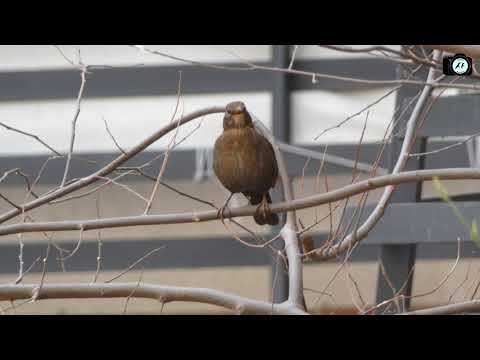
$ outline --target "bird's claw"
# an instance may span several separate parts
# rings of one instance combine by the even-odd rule
[[[262,209],[264,218],[266,219],[268,214],[270,213],[270,208],[268,204],[268,203],[264,197],[264,201],[262,201]]]
[[[257,208],[256,213],[262,216],[265,221],[270,213],[270,208],[267,200],[265,196],[264,195],[261,202]]]
[[[225,205],[223,206],[219,209],[217,213],[217,217],[220,217],[221,222],[224,224],[224,213],[225,209],[227,206]]]

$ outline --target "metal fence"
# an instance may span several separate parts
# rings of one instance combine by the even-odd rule
[[[272,95],[272,130],[277,139],[286,143],[291,142],[290,113],[290,93],[297,90],[333,90],[337,91],[370,89],[376,85],[344,82],[323,78],[314,84],[309,77],[293,76],[286,73],[256,70],[250,71],[229,71],[189,65],[164,65],[135,68],[105,68],[96,70],[85,91],[84,97],[173,95],[179,71],[186,74],[182,92],[186,94],[269,91]],[[390,205],[383,218],[352,256],[352,261],[378,260],[382,262],[391,282],[387,283],[379,270],[376,300],[380,302],[393,296],[391,286],[397,289],[403,288],[404,295],[410,294],[412,281],[412,268],[417,258],[442,258],[454,256],[458,236],[468,239],[465,229],[456,220],[448,206],[437,199],[421,200],[422,183],[399,185]],[[124,267],[121,257],[141,257],[155,242],[168,243],[169,257],[162,262],[145,264],[146,268],[193,268],[205,266],[245,266],[270,264],[271,260],[266,254],[222,238],[210,238],[200,241],[186,238],[173,241],[162,239],[157,240],[111,241],[104,245],[104,270]],[[430,137],[471,135],[479,130],[480,97],[472,95],[439,98],[420,131],[415,151],[422,152],[449,145],[451,141],[429,141]],[[75,98],[79,72],[72,70],[37,71],[0,73],[0,101],[22,101]],[[297,60],[295,68],[332,74],[340,74],[379,80],[402,78],[405,74],[394,63],[382,59],[361,58],[353,59]],[[413,158],[408,162],[407,170],[470,166],[465,146],[460,146],[436,156]],[[194,150],[178,150],[173,153],[172,162],[182,162],[182,166],[171,167],[165,176],[169,179],[192,179],[196,168],[196,155]],[[0,157],[0,169],[20,167],[31,173],[38,171],[46,156],[27,156],[17,157]],[[83,244],[76,258],[72,258],[69,267],[73,272],[95,268],[96,244]],[[16,268],[17,246],[1,244],[0,261],[0,273],[12,272]],[[479,193],[459,197],[457,205],[468,219],[480,213]],[[261,64],[284,68],[288,67],[290,59],[290,46],[272,45],[272,62]],[[355,159],[356,145],[341,145],[329,144],[329,154]],[[381,161],[380,166],[390,169],[399,150],[401,132],[388,146],[389,156]],[[419,90],[419,86],[404,86],[396,95],[396,106],[404,106]],[[304,161],[298,155],[287,153],[286,158],[289,173],[297,175],[302,172]],[[380,144],[363,144],[360,161],[373,164]],[[65,165],[58,160],[41,181],[49,183],[58,183]],[[275,300],[280,302],[286,298],[288,282],[281,275],[277,280]],[[25,249],[25,261],[31,261],[43,251],[42,245],[34,244]],[[93,170],[83,163],[77,163],[71,172],[71,177],[79,177]],[[90,158],[104,162],[116,156],[112,154],[92,154]],[[351,170],[338,165],[333,165],[328,167],[330,173],[343,173]],[[466,241],[463,247],[465,256],[474,256],[472,243]],[[317,245],[326,239],[327,234],[316,233],[314,240]],[[323,152],[322,145],[313,145],[306,148]],[[230,63],[225,66],[239,65]]]

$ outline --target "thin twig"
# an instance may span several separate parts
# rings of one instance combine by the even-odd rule
[[[101,229],[99,229],[97,233],[97,243],[98,241],[97,256],[96,260],[97,262],[97,266],[93,281],[91,282],[96,283],[97,280],[100,272],[102,257],[102,247],[103,245],[101,235]],[[100,200],[100,194],[97,194],[96,201],[95,200],[97,218],[100,218],[100,208],[99,204]]]
[[[456,143],[431,151],[419,153],[413,153],[408,156],[413,157],[417,157],[429,155],[437,154],[444,151],[457,147],[464,144],[470,140],[479,136],[480,136],[480,131],[469,136],[465,139]]]
[[[126,315],[127,311],[128,304],[130,300],[130,299],[138,289],[140,285],[143,276],[144,270],[144,268],[142,267],[139,278],[137,284],[137,285],[128,296],[126,299],[123,311],[123,315]]]
[[[36,301],[36,300],[41,292],[44,282],[46,275],[47,267],[47,263],[51,246],[53,234],[52,235],[49,239],[49,241],[47,247],[45,256],[43,259],[43,266],[41,278],[40,283],[38,287],[34,292],[32,296],[32,301]]]
[[[147,258],[151,255],[157,252],[162,249],[167,248],[165,247],[167,246],[163,245],[159,247],[152,250],[137,260],[124,270],[120,273],[112,278],[106,281],[105,282],[105,283],[109,283],[119,278],[127,273],[137,265]]]
[[[126,153],[121,146],[120,146],[115,138],[111,132],[108,126],[108,124],[105,118],[103,116],[102,118],[105,125],[106,130],[108,134],[114,143],[117,148],[119,149],[122,154],[124,154]]]
[[[397,91],[403,87],[403,85],[399,85],[399,86],[393,88],[379,98],[373,102],[369,104],[357,112],[347,117],[347,118],[333,126],[326,129],[322,131],[319,135],[315,136],[314,140],[318,140],[319,137],[332,130],[340,127],[353,118],[360,115],[365,111],[369,109],[383,100],[393,93]]]
[[[144,215],[147,215],[151,208],[153,202],[156,195],[159,184],[164,173],[165,172],[169,157],[171,152],[171,148],[174,143],[180,128],[180,121],[182,117],[179,117],[176,128],[175,132],[167,146],[167,149],[159,172],[150,197],[148,200],[144,213]],[[172,114],[171,121],[172,123],[177,113],[181,97],[182,76],[182,72],[179,70],[179,77],[177,93],[177,100],[173,115]]]
[[[81,79],[81,83],[77,98],[75,113],[71,123],[71,130],[69,151],[68,151],[65,169],[61,183],[60,187],[64,187],[69,173],[71,160],[73,152],[74,145],[76,133],[76,126],[78,118],[80,114],[82,97],[86,82],[86,74],[89,66],[84,65],[79,59],[79,64],[81,67],[81,71],[80,75]]]
[[[39,137],[37,135],[26,132],[0,122],[0,126],[4,127],[6,129],[11,131],[16,132],[34,139],[35,140],[52,152],[56,155],[60,156],[64,156],[62,154],[53,148],[44,141]]]
[[[72,251],[66,256],[62,258],[62,261],[65,261],[75,255],[79,249],[82,243],[83,233],[84,230],[82,226],[80,229],[79,235],[79,239],[76,246],[73,251]]]
[[[296,54],[299,47],[299,45],[294,45],[294,48],[292,53],[290,62],[288,68],[290,70],[292,69],[295,59]]]

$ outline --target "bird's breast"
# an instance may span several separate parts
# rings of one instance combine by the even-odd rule
[[[220,137],[216,141],[214,149],[214,170],[217,176],[224,186],[232,192],[241,192],[250,190],[267,191],[272,187],[276,179],[276,163],[272,151],[265,146],[270,146],[268,142],[252,128],[244,128],[242,129],[231,129],[224,131]]]

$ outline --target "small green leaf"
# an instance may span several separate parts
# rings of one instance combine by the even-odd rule
[[[480,247],[480,241],[479,237],[477,223],[475,218],[472,222],[470,233],[471,240],[479,247]]]
[[[449,202],[450,199],[449,198],[447,189],[446,189],[440,181],[438,177],[433,177],[433,184],[437,191],[439,192],[441,197],[443,201],[448,202]]]

